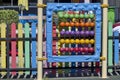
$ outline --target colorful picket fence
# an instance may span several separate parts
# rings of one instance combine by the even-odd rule
[[[16,74],[20,75],[24,75],[22,74],[28,75],[33,74],[31,75],[36,75],[36,71],[31,70],[29,69],[35,68],[35,70],[37,65],[36,63],[37,49],[36,28],[36,23],[31,23],[31,26],[30,23],[24,23],[26,24],[19,23],[17,24],[13,23],[9,26],[6,25],[8,24],[3,23],[1,24],[0,25],[0,34],[1,32],[0,38],[1,42],[0,40],[0,60],[1,58],[0,65],[1,63],[0,68],[1,70],[4,69],[10,70],[10,74],[9,75],[15,76]],[[1,71],[0,74],[3,76],[7,75],[7,72],[9,71]],[[16,69],[17,70],[12,70],[12,69]],[[26,72],[25,69],[28,69]],[[25,70],[22,70],[23,69]]]

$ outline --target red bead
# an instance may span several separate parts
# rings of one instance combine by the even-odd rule
[[[56,55],[56,50],[53,50],[53,55]]]
[[[60,48],[60,52],[64,52],[65,50],[65,48]]]
[[[88,52],[89,51],[91,53],[95,52],[94,51],[94,48],[89,48]]]
[[[79,51],[82,52],[83,52],[83,48],[79,48]]]
[[[88,52],[88,47],[85,47],[84,50],[84,52]]]
[[[74,51],[74,48],[70,48],[69,51],[72,52]]]
[[[56,63],[52,63],[52,66],[55,67],[56,67]]]
[[[69,48],[65,48],[65,51],[68,52],[69,50]]]
[[[75,48],[75,52],[79,52],[79,48]]]

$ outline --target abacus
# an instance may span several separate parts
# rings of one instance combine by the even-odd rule
[[[75,3],[68,3],[70,4],[64,3],[57,4],[55,3],[49,3],[47,6],[47,46],[48,62],[89,62],[98,61],[100,60],[101,42],[101,9],[100,4],[96,3],[97,4],[89,4],[85,3],[81,4]]]

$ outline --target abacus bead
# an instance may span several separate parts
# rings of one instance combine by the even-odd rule
[[[56,55],[56,51],[54,49],[53,51],[53,55]]]
[[[74,48],[70,48],[69,51],[72,52],[73,52]]]
[[[94,18],[94,14],[90,14],[89,16],[90,18]]]
[[[77,31],[74,33],[78,36],[80,32],[78,31]]]
[[[72,14],[69,15],[70,18],[74,18],[74,15]]]
[[[60,48],[60,52],[64,52],[66,50],[64,48]]]
[[[88,47],[85,47],[84,50],[84,52],[88,52]]]
[[[88,51],[91,53],[95,52],[94,51],[94,48],[91,47],[91,49],[90,47]]]
[[[79,15],[77,14],[75,14],[75,18],[79,18]]]
[[[68,31],[67,30],[65,34],[67,35],[70,35],[70,32]]]
[[[81,43],[80,42],[79,39],[76,39],[75,42],[77,44]]]
[[[70,43],[70,41],[71,40],[67,39],[66,38],[65,43],[69,44],[67,43]]]
[[[89,31],[85,31],[85,36],[88,36],[90,34]]]
[[[61,38],[60,43],[64,44],[62,43],[65,43],[65,41],[66,40],[62,39]]]
[[[61,31],[60,34],[63,35],[65,34],[65,31]]]
[[[51,65],[54,67],[56,67],[56,63],[55,62]]]
[[[85,14],[85,18],[89,18],[89,15],[87,14]]]
[[[73,31],[70,32],[72,36],[73,35],[76,33]]]
[[[79,50],[80,49],[76,47],[75,50],[75,52],[78,52]]]
[[[72,39],[71,38],[70,43],[74,43],[75,41],[76,40]]]
[[[80,14],[80,18],[84,18],[84,14]]]
[[[92,38],[90,41],[90,44],[94,44],[95,42],[94,38],[93,40]]]
[[[65,14],[64,17],[64,18],[68,18],[69,16],[69,14]]]
[[[83,40],[82,38],[80,41],[81,44],[84,44],[85,42],[84,38]]]
[[[86,39],[85,42],[87,44],[89,44],[89,39]]]
[[[90,35],[93,36],[94,36],[94,31],[90,31]]]
[[[83,52],[83,48],[82,47],[78,49],[80,50],[78,51]]]
[[[69,50],[69,48],[66,47],[65,50],[67,53]]]
[[[81,31],[80,34],[82,36],[84,36],[85,32],[83,31]]]
[[[72,52],[75,52],[76,50],[74,47]]]

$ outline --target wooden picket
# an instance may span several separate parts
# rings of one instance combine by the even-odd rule
[[[1,68],[6,68],[6,41],[1,41],[1,48],[0,46],[1,50]],[[1,23],[3,24],[0,24],[0,28],[1,32],[0,30],[1,34],[1,38],[6,38],[6,29],[7,25],[5,23]],[[1,75],[5,75],[7,73],[5,72],[1,72]]]
[[[25,68],[30,68],[30,41],[25,41]],[[29,23],[25,23],[24,31],[25,35],[25,38],[30,38],[30,29],[29,31],[30,26]],[[25,74],[28,75],[30,74],[30,71],[26,71]]]
[[[20,68],[24,68],[24,64],[23,51],[23,41],[18,41],[18,67]],[[18,38],[23,38],[23,25],[24,24],[20,23],[18,25]],[[19,71],[19,74],[22,75],[23,73],[23,71]]]

